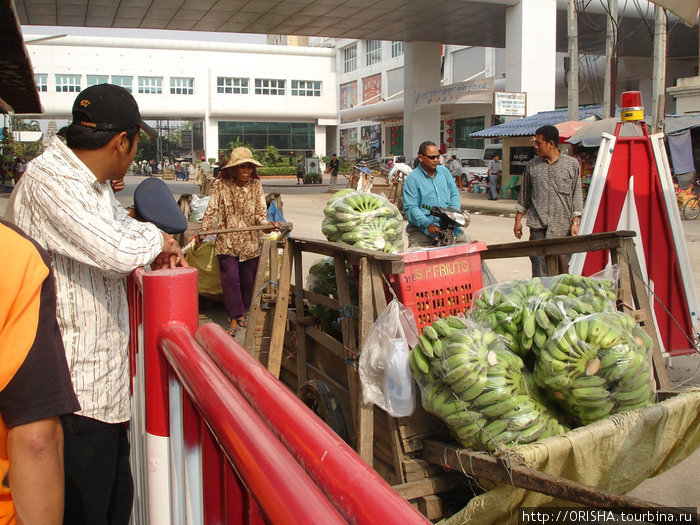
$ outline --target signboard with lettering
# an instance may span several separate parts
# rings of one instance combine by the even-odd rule
[[[530,146],[526,146],[522,147],[510,147],[510,171],[511,175],[520,175],[524,173],[525,166],[535,156],[534,148]]]
[[[526,93],[510,92],[494,92],[494,114],[501,116],[526,116]]]
[[[457,83],[449,85],[418,94],[415,103],[415,109],[442,104],[472,103],[475,104],[488,104],[492,101],[493,91],[494,79],[490,76],[489,78]]]

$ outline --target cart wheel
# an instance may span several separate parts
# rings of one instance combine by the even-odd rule
[[[298,397],[317,415],[342,439],[347,442],[348,437],[344,418],[337,398],[324,381],[318,380],[310,380],[303,384],[298,393]]]

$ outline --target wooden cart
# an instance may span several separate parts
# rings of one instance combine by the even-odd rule
[[[443,423],[423,410],[419,402],[414,415],[395,419],[379,408],[363,404],[356,360],[370,328],[387,303],[384,275],[403,273],[402,256],[359,249],[341,244],[292,237],[283,243],[268,242],[262,253],[256,283],[257,299],[251,308],[244,345],[339,434],[403,496],[431,520],[450,515],[455,509],[448,506],[445,494],[467,492],[463,487],[467,480],[462,473],[509,484],[583,504],[606,508],[623,506],[636,509],[647,509],[653,504],[613,494],[569,480],[553,477],[521,465],[507,464],[486,454],[459,449],[450,439]],[[544,255],[549,269],[555,269],[558,255],[587,251],[608,250],[621,270],[619,294],[620,303],[643,327],[655,342],[653,359],[659,388],[668,389],[668,383],[633,243],[634,232],[615,232],[559,239],[492,245],[481,256],[486,259]],[[338,297],[332,298],[312,293],[304,287],[303,257],[312,254],[334,257]],[[326,306],[339,312],[342,338],[338,340],[323,332],[308,311],[305,302]],[[355,266],[358,285],[358,302],[351,302],[346,264]],[[281,264],[277,264],[278,248],[283,250]]]

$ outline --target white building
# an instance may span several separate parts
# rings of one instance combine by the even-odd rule
[[[214,42],[68,36],[27,45],[45,113],[26,117],[69,120],[72,104],[78,92],[91,85],[106,82],[121,85],[132,92],[145,120],[187,120],[193,122],[195,153],[215,158],[237,139],[263,150],[269,143],[277,146],[282,154],[324,154],[334,147],[338,118],[337,83],[335,71],[335,51],[329,48],[241,44]]]

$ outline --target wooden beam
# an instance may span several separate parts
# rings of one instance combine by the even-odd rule
[[[401,255],[397,254],[391,254],[377,251],[358,248],[345,244],[311,239],[292,237],[290,241],[298,244],[301,250],[328,256],[334,257],[338,254],[342,254],[348,263],[354,265],[358,265],[361,258],[366,257],[378,262],[384,273],[393,273],[391,274],[403,273],[404,269],[403,259]]]
[[[256,359],[260,360],[260,349],[255,343],[255,333],[259,324],[265,323],[265,316],[262,312],[261,307],[261,295],[256,295],[249,310],[248,323],[244,340],[244,346]],[[255,292],[262,288],[266,280],[265,277],[267,269],[269,265],[269,249],[267,249],[268,243],[273,242],[267,239],[263,244],[257,268],[254,289]]]
[[[299,322],[304,320],[304,302],[303,298],[297,291],[303,291],[303,277],[302,252],[296,249],[296,245],[289,243],[289,249],[292,255],[293,265],[295,273],[295,285],[290,288],[294,290],[296,319],[295,330],[296,334],[297,372],[297,392],[301,389],[302,385],[307,381],[307,373],[306,368],[307,364],[306,345],[306,334],[303,324]]]
[[[271,335],[267,370],[278,379],[279,377],[283,352],[284,338],[287,326],[287,315],[290,293],[292,263],[291,258],[291,250],[287,249],[287,243],[285,243],[282,259],[277,289],[277,299],[275,305],[272,330]],[[277,264],[276,256],[273,264]]]
[[[635,232],[629,231],[621,231],[619,232],[608,232],[553,239],[548,239],[489,245],[487,250],[480,253],[482,259],[492,259],[514,257],[522,257],[534,255],[552,255],[594,251],[621,248],[623,239],[636,236]]]
[[[355,420],[355,424],[357,443],[357,453],[371,466],[373,462],[374,420],[374,405],[364,403],[358,371],[352,366],[352,373],[348,367],[348,382],[352,395],[351,400],[357,404],[357,416]],[[373,306],[372,285],[367,256],[360,259],[358,288],[359,296],[358,305],[359,323],[358,327],[359,351],[362,348],[376,317]]]
[[[516,463],[510,459],[496,458],[485,453],[471,451],[439,442],[429,440],[424,442],[423,453],[424,459],[431,462],[477,478],[483,478],[547,495],[599,509],[627,508],[632,511],[638,511],[658,509],[658,504],[627,496],[621,496],[584,484],[541,472]]]
[[[649,321],[645,322],[643,328],[652,341],[652,357],[656,382],[658,389],[665,390],[670,390],[670,382],[666,370],[665,361],[661,353],[661,343],[658,338],[653,315],[653,307],[649,300],[648,291],[643,278],[640,264],[636,254],[634,243],[630,238],[625,244],[622,250],[622,255],[628,264],[633,299],[638,309],[645,313]]]
[[[437,494],[454,488],[454,482],[442,476],[440,477],[434,477],[426,478],[422,480],[394,485],[392,487],[397,493],[407,500],[414,499],[419,497]]]

